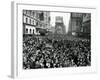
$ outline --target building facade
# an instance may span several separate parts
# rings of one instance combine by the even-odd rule
[[[69,23],[69,32],[67,32],[71,35],[83,37],[87,37],[86,38],[90,37],[91,31],[91,14],[89,13],[71,13],[71,15]]]
[[[81,32],[82,20],[82,13],[71,13],[70,20],[69,25],[70,23],[69,28],[69,33],[72,35],[77,35]]]
[[[92,33],[91,32],[91,14],[89,13],[84,13],[83,16],[82,28],[82,32],[88,34]]]
[[[38,30],[42,29],[46,29],[47,28],[50,26],[50,12],[45,11],[41,11],[27,10],[23,10],[23,34],[37,34],[40,32]]]
[[[66,32],[65,26],[63,22],[63,17],[61,16],[57,16],[55,22],[56,20],[55,25],[55,34],[65,34]]]

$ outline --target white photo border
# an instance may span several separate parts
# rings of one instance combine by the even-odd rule
[[[96,34],[96,8],[92,8],[78,7],[59,6],[49,5],[39,5],[20,3],[15,3],[14,1],[13,5],[14,9],[12,10],[14,11],[13,13],[14,18],[13,21],[14,19],[13,28],[14,26],[13,31],[14,29],[13,34],[12,38],[13,36],[14,40],[13,38],[14,41],[13,44],[14,44],[14,48],[12,49],[14,49],[12,53],[12,58],[13,56],[12,61],[13,59],[12,65],[13,63],[12,68],[12,77],[17,78],[17,77],[21,78],[26,77],[33,77],[46,76],[63,75],[75,73],[93,73],[97,71],[97,59],[96,46],[95,48],[96,44],[95,38],[96,36],[95,32]],[[48,69],[36,69],[24,70],[22,67],[22,55],[23,51],[22,53],[23,47],[22,45],[23,41],[22,43],[23,37],[23,26],[22,22],[23,14],[22,16],[23,12],[22,13],[23,9],[32,10],[38,10],[47,11],[64,12],[69,12],[86,13],[91,13],[91,66],[87,67],[72,67],[60,68],[50,69],[52,68]]]

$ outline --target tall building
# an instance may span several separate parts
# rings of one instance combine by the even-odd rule
[[[50,25],[50,12],[46,11],[42,11],[28,10],[23,10],[23,33],[26,34],[36,34],[40,31],[37,30],[44,29],[45,29],[49,27]]]
[[[91,14],[89,13],[84,13],[83,16],[82,29],[83,34],[84,33],[89,37],[91,33]]]
[[[71,13],[71,15],[69,23],[69,32],[67,32],[71,35],[79,36],[82,37],[89,38],[91,33],[91,14],[89,13]]]
[[[68,34],[73,35],[77,35],[81,32],[82,22],[82,13],[71,13],[69,24],[69,29]]]
[[[66,32],[65,26],[63,22],[63,17],[61,16],[56,16],[55,29],[55,34],[65,34]]]

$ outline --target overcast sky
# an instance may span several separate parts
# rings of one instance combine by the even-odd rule
[[[66,13],[54,12],[50,12],[51,20],[50,24],[53,26],[55,26],[55,20],[56,16],[62,16],[63,18],[64,25],[66,26],[66,34],[68,31],[69,21],[70,17],[70,13]]]

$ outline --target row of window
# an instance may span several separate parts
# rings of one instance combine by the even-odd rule
[[[26,28],[25,33],[28,34],[34,34],[34,29],[30,29]]]
[[[24,17],[24,23],[31,24],[32,25],[36,25],[36,23],[37,25],[36,20],[30,19],[32,18]]]
[[[34,16],[35,12],[30,10],[23,10],[24,15],[25,14],[30,14],[28,15]]]
[[[83,23],[81,23],[81,19],[74,19],[72,20],[72,24],[73,28],[75,26],[79,26]]]

